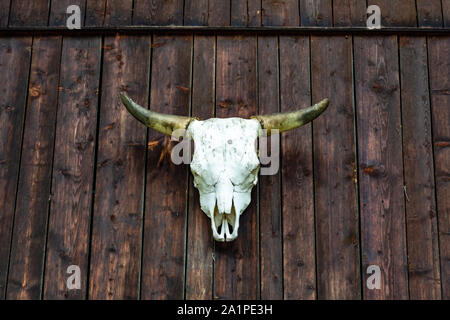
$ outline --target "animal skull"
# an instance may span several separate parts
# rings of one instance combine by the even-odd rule
[[[191,170],[194,177],[194,185],[199,191],[201,209],[210,219],[214,239],[218,241],[231,241],[237,238],[239,225],[239,218],[251,201],[251,190],[258,180],[259,160],[256,148],[256,140],[266,128],[268,134],[275,129],[281,132],[301,126],[311,121],[321,114],[328,107],[328,99],[324,99],[319,103],[311,107],[293,112],[258,116],[251,119],[233,118],[220,119],[214,118],[202,121],[195,118],[161,114],[153,112],[138,105],[123,93],[121,93],[122,101],[130,113],[138,120],[154,130],[170,135],[176,130],[181,129],[186,130],[187,137],[193,139],[195,148],[193,158],[190,164]]]

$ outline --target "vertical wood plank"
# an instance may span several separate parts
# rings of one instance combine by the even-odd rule
[[[229,26],[231,17],[231,0],[209,0],[208,21],[208,26]]]
[[[51,7],[49,21],[49,26],[61,26],[66,27],[68,18],[71,14],[66,13],[67,8],[71,5],[77,5],[80,7],[81,19],[81,25],[83,26],[85,11],[86,0],[51,0]]]
[[[183,7],[184,3],[183,0],[134,0],[134,6],[133,25],[183,25]]]
[[[299,26],[300,22],[299,9],[299,0],[287,0],[283,1],[269,0],[262,0],[262,26]]]
[[[439,28],[442,27],[442,15],[441,0],[416,0],[417,11],[418,19],[418,23],[419,27],[435,27]]]
[[[356,161],[354,139],[353,102],[352,77],[352,46],[350,37],[311,37],[312,88],[313,104],[327,97],[331,99],[330,105],[326,112],[313,122],[314,134],[314,175],[316,219],[318,299],[360,299],[359,237],[358,214],[356,200]]]
[[[406,212],[408,265],[409,275],[409,290],[411,299],[440,299],[441,294],[440,289],[439,247],[438,238],[433,158],[431,120],[428,81],[427,56],[426,39],[421,37],[401,37],[399,42],[400,52],[401,88],[404,167],[404,173],[407,198],[405,204]]]
[[[48,21],[49,5],[49,0],[35,0],[31,1],[25,0],[13,0],[11,3],[11,9],[9,25],[12,26],[46,26]]]
[[[443,19],[444,26],[445,28],[449,28],[450,26],[450,0],[441,0],[442,5]]]
[[[93,179],[95,142],[97,121],[97,114],[101,50],[101,38],[74,38],[68,37],[63,39],[56,133],[53,172],[52,193],[52,201],[49,220],[44,290],[44,299],[82,299],[86,297],[87,289],[88,257],[91,204],[93,192]],[[71,265],[76,265],[80,267],[82,284],[81,290],[68,290],[66,284],[67,276],[67,268]]]
[[[257,41],[255,37],[247,36],[219,36],[217,40],[217,78],[216,101],[216,116],[222,118],[235,116],[245,118],[255,115],[257,110],[257,79],[256,75]],[[231,242],[220,243],[216,242],[216,251],[214,269],[214,299],[256,299],[258,295],[258,245],[256,188],[253,188],[251,203],[240,218],[239,237]]]
[[[14,222],[7,292],[7,299],[39,299],[41,295],[42,278],[43,274],[48,212],[51,197],[50,192],[57,102],[61,47],[61,37],[34,38],[32,57],[32,62],[23,142],[19,181]]]
[[[11,0],[0,0],[0,26],[2,27],[6,27],[8,24],[10,10],[10,6]]]
[[[251,26],[253,27],[261,25],[261,0],[231,0],[231,26]]]
[[[209,0],[184,0],[184,25],[189,26],[208,26],[209,4]]]
[[[311,123],[300,128],[283,133],[281,142],[282,146],[282,204],[284,268],[284,299],[316,299],[314,207],[313,194],[312,134],[311,129]],[[310,86],[309,37],[288,37],[282,36],[280,40],[280,110],[284,112],[309,107],[311,99]]]
[[[382,27],[397,27],[401,26],[406,27],[406,26],[413,27],[417,27],[416,18],[416,13],[415,0],[368,0],[368,5],[379,5],[381,12],[381,23]]]
[[[333,20],[334,26],[338,27],[359,26],[366,27],[366,0],[333,0]]]
[[[186,290],[186,299],[192,300],[207,299],[211,299],[212,295],[213,259],[213,241],[210,223],[210,219],[204,214],[200,207],[199,196],[198,190],[193,185],[193,178],[190,174],[188,189],[189,188],[188,228]],[[192,92],[192,116],[197,117],[202,120],[214,117],[215,87],[215,36],[194,36],[194,47]]]
[[[104,39],[104,53],[98,144],[98,152],[96,168],[96,188],[92,230],[89,288],[89,299],[134,299],[138,298],[142,218],[145,154],[146,128],[140,124],[129,114],[120,101],[119,92],[124,91],[138,103],[147,106],[149,69],[150,41],[149,36],[118,36]]]
[[[103,26],[105,19],[106,4],[106,0],[86,0],[85,26]]]
[[[2,83],[7,83],[0,91],[0,183],[0,295],[0,299],[4,298],[6,291],[6,287],[9,257],[11,233],[14,213],[15,200],[18,180],[22,136],[27,94],[28,76],[30,63],[32,39],[30,37],[24,38],[11,38],[0,38],[0,79]]]
[[[450,299],[450,196],[450,171],[449,167],[450,159],[450,128],[449,124],[450,114],[450,81],[448,76],[450,73],[450,64],[449,60],[450,52],[450,37],[430,37],[428,43],[429,65],[430,80],[431,102],[434,152],[437,206],[440,248],[441,274],[442,298],[446,300]]]
[[[104,21],[104,25],[109,26],[116,26],[131,25],[132,17],[132,10],[133,0],[107,0],[106,5]]]
[[[261,289],[261,299],[283,299],[283,260],[281,212],[280,174],[279,172],[275,175],[259,175],[260,204],[260,235]],[[258,67],[259,99],[259,114],[269,114],[279,112],[279,87],[278,78],[279,74],[278,61],[278,37],[268,37],[262,36],[258,38]],[[268,151],[272,155],[270,147]]]
[[[147,159],[147,176],[143,257],[142,266],[142,299],[182,299],[184,294],[185,248],[186,234],[186,212],[188,167],[184,165],[175,165],[171,160],[171,152],[174,142],[170,142],[170,137],[150,129],[149,134],[149,147]],[[178,115],[189,115],[190,102],[192,38],[191,34],[181,36],[154,36],[154,41],[152,59],[151,98],[150,109],[159,112]]]
[[[360,173],[359,177],[362,250],[363,293],[365,299],[408,299],[408,290],[404,202],[400,107],[398,63],[397,56],[398,52],[396,35],[382,37],[354,37],[355,84],[357,119],[358,149]],[[366,283],[369,276],[366,272],[369,265],[377,265],[381,270],[381,288],[376,290],[367,289]]]
[[[299,0],[300,4],[300,8],[301,26],[332,26],[333,23],[332,2],[331,0]]]

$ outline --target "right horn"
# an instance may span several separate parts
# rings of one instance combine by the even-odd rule
[[[290,130],[304,125],[310,122],[320,115],[321,113],[325,111],[329,104],[329,99],[324,99],[318,103],[308,108],[296,111],[283,113],[278,113],[267,115],[260,115],[252,117],[258,120],[261,124],[262,128],[267,129],[269,136],[272,129],[276,129],[282,132]]]

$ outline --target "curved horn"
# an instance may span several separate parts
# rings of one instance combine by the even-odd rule
[[[123,103],[129,112],[138,120],[148,127],[153,129],[164,134],[171,135],[174,130],[179,129],[186,129],[191,121],[195,119],[190,117],[172,115],[159,113],[151,111],[142,107],[129,98],[124,92],[120,93],[120,97]]]
[[[267,115],[260,115],[252,117],[260,121],[261,125],[264,129],[268,129],[268,135],[272,129],[277,129],[281,132],[290,130],[301,126],[306,124],[310,122],[320,115],[328,107],[329,101],[327,98],[314,105],[308,108],[296,111],[283,113],[278,113]]]

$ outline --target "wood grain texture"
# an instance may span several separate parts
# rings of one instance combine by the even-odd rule
[[[135,0],[134,4],[133,25],[183,25],[183,6],[184,4],[183,0]]]
[[[132,12],[133,0],[107,0],[106,3],[105,13],[104,20],[104,26],[118,26],[131,25],[132,19]]]
[[[441,0],[442,5],[443,19],[444,27],[446,28],[450,28],[450,0]]]
[[[368,6],[373,5],[379,5],[381,12],[381,27],[396,27],[400,26],[407,27],[405,26],[413,27],[417,27],[416,18],[416,13],[415,0],[367,0]]]
[[[49,21],[49,26],[67,26],[67,20],[71,14],[67,14],[67,8],[71,5],[77,5],[80,7],[81,19],[81,26],[85,25],[84,24],[85,10],[86,0],[52,0],[51,5]]]
[[[7,292],[7,299],[39,299],[41,295],[42,279],[43,275],[48,213],[51,196],[50,192],[56,116],[61,52],[61,37],[34,38],[33,46],[31,71],[23,140],[21,162],[12,241]]]
[[[366,0],[333,0],[333,25],[336,27],[344,27],[353,26],[366,27]]]
[[[0,299],[5,298],[11,235],[19,170],[24,119],[26,107],[27,90],[31,51],[32,40],[29,36],[25,38],[4,38],[0,39],[0,80],[4,83],[9,84],[0,88],[0,203]]]
[[[190,173],[188,187],[189,191],[187,257],[186,280],[186,299],[192,300],[207,299],[212,299],[213,267],[213,260],[214,244],[211,229],[210,220],[203,212],[200,207],[199,196],[198,190],[194,187],[192,175]],[[215,36],[194,36],[193,76],[192,87],[192,116],[197,117],[202,120],[214,117],[215,101]]]
[[[208,26],[229,26],[231,19],[231,0],[209,0],[208,9]]]
[[[332,11],[333,9],[331,0],[299,0],[300,6],[300,18],[302,26],[332,26],[333,22],[333,15]]]
[[[146,128],[134,119],[122,105],[118,94],[125,90],[132,99],[141,105],[147,106],[150,53],[150,38],[146,36],[118,36],[106,37],[104,41],[104,56],[103,61],[100,118],[98,132],[98,153],[96,167],[96,188],[92,231],[89,288],[89,299],[136,299],[139,294],[139,276],[141,244],[146,138]]]
[[[260,247],[261,299],[283,299],[283,262],[282,231],[281,208],[281,195],[280,172],[274,175],[260,175],[259,180],[260,202],[259,206],[260,226]],[[258,71],[259,105],[259,114],[269,114],[279,112],[279,87],[278,82],[279,78],[278,57],[278,37],[258,37]],[[269,137],[268,142],[270,147],[267,154],[272,155],[272,151]]]
[[[0,27],[5,27],[8,25],[10,9],[10,5],[11,1],[9,0],[0,0]]]
[[[427,54],[426,38],[420,37],[401,37],[399,43],[400,57],[402,113],[403,141],[404,169],[404,175],[407,198],[405,203],[406,211],[407,241],[410,298],[423,300],[440,299],[440,279],[439,250],[435,196],[431,119],[428,83]]]
[[[101,52],[101,38],[74,38],[68,37],[63,39],[56,133],[53,170],[52,199],[49,220],[44,290],[44,299],[82,299],[86,298],[87,288],[89,235],[91,216],[91,205],[93,194],[93,182],[95,141],[97,125],[97,116]],[[69,276],[66,269],[71,265],[78,265],[81,270],[81,280],[82,286],[80,290],[67,290],[66,281]]]
[[[282,202],[283,242],[284,298],[289,300],[298,299],[316,299],[315,244],[313,186],[312,139],[311,123],[300,128],[283,133],[281,142],[282,148]],[[309,37],[288,37],[282,36],[280,40],[280,110],[284,112],[309,107],[311,102],[309,51]]]
[[[435,27],[439,28],[443,26],[441,0],[416,0],[417,13],[418,19],[418,27]]]
[[[442,298],[446,300],[450,299],[450,196],[450,171],[449,167],[450,159],[450,128],[449,124],[450,120],[450,82],[449,78],[450,70],[450,37],[446,36],[441,38],[435,37],[430,37],[428,43],[429,65],[431,100],[434,154],[438,221],[440,248],[441,274]]]
[[[86,0],[85,26],[98,26],[96,27],[103,26],[103,25],[105,21],[106,1],[107,0]]]
[[[261,0],[231,0],[231,26],[248,26],[255,27],[261,25]]]
[[[363,294],[365,299],[408,299],[408,291],[405,222],[405,210],[404,206],[401,125],[398,59],[392,59],[398,55],[397,36],[379,37],[354,37],[355,82],[359,165],[360,170],[359,179],[362,254]],[[366,284],[368,276],[367,269],[371,265],[377,265],[381,270],[381,289],[369,290]]]
[[[257,113],[257,74],[256,70],[257,58],[257,37],[245,36],[217,36],[217,61],[216,72],[217,76],[216,99],[216,114],[218,118],[235,117],[249,118]],[[239,236],[233,242],[216,243],[214,270],[214,299],[256,299],[258,295],[258,244],[256,187],[252,189],[252,199],[250,204],[240,217]]]
[[[352,37],[311,37],[312,95],[313,104],[325,98],[332,99],[328,108],[319,118],[313,121],[314,141],[314,192],[316,219],[318,299],[360,299],[359,289],[360,285],[359,254],[359,234],[356,189],[356,160],[354,140],[353,92],[351,84],[353,79],[352,70]]]
[[[27,0],[13,0],[11,3],[11,8],[9,26],[46,26],[48,21],[49,11],[49,0],[35,0],[31,1]]]
[[[262,0],[262,22],[261,22],[263,26],[300,26],[299,5],[299,0],[287,0],[283,1],[273,0]]]
[[[184,165],[175,165],[171,159],[171,150],[175,142],[169,137],[150,129],[148,136],[147,177],[145,207],[145,230],[142,266],[142,281],[141,290],[143,299],[182,299],[184,295],[186,223],[188,166]],[[182,36],[154,36],[153,42],[152,63],[151,98],[150,109],[157,112],[188,116],[190,107],[192,35]]]
[[[209,0],[184,0],[184,25],[189,26],[208,26],[209,6]]]

